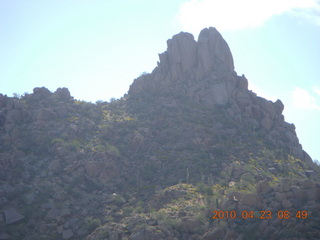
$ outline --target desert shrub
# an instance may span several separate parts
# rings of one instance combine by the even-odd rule
[[[110,144],[109,143],[106,147],[108,152],[111,153],[116,156],[120,156],[120,152],[118,148]]]
[[[113,203],[117,205],[118,206],[119,206],[123,205],[126,201],[124,198],[119,195],[114,195],[113,198]]]
[[[139,206],[137,206],[134,211],[137,213],[143,213],[144,210],[143,207]]]
[[[79,140],[75,139],[73,139],[68,145],[69,150],[74,151],[76,151],[80,149],[81,148],[81,144]]]
[[[201,193],[204,194],[208,195],[212,195],[212,190],[211,186],[208,185],[202,182],[198,182],[196,185],[196,190]]]
[[[51,140],[51,143],[55,144],[56,143],[62,144],[65,143],[65,140],[60,138],[55,138]]]
[[[95,145],[95,149],[94,147],[95,151],[101,152],[105,152],[107,148],[105,148],[107,147],[101,144],[100,144],[96,146]]]
[[[99,219],[95,218],[94,218],[90,216],[91,217],[86,217],[84,220],[84,228],[88,230],[90,232],[91,232],[98,227],[101,226],[101,221]]]
[[[123,208],[124,215],[126,216],[130,216],[134,209],[132,208],[134,207],[128,206],[127,206]]]
[[[159,221],[161,221],[165,219],[167,217],[165,212],[161,211],[152,211],[151,213],[151,217]]]

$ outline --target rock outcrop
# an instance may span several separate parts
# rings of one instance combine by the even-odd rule
[[[229,47],[218,31],[214,28],[201,30],[197,43],[191,34],[182,32],[176,35],[171,39],[167,41],[168,48],[166,52],[159,54],[160,61],[157,66],[151,74],[144,75],[135,80],[130,87],[129,94],[136,94],[140,92],[149,91],[157,93],[164,91],[174,95],[185,95],[198,102],[203,102],[209,105],[221,104],[224,105],[228,103],[232,90],[234,90],[236,84],[232,77],[237,75],[234,71],[233,59]]]
[[[189,33],[182,32],[172,37],[167,43],[167,51],[159,55],[160,61],[151,74],[145,74],[134,80],[134,83],[130,86],[129,95],[134,96],[147,92],[152,93],[154,97],[161,96],[169,96],[179,98],[186,97],[190,100],[196,103],[210,107],[219,106],[224,106],[231,119],[235,119],[240,123],[239,126],[251,128],[254,130],[262,129],[265,133],[267,138],[272,145],[278,145],[282,148],[290,151],[292,155],[306,160],[310,162],[310,157],[303,151],[295,132],[295,125],[286,123],[282,114],[284,107],[283,103],[279,100],[272,102],[258,96],[248,89],[248,81],[244,75],[238,77],[234,69],[233,58],[228,45],[219,32],[214,28],[210,27],[201,31],[196,42],[193,36]]]

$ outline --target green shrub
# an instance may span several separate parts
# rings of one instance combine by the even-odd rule
[[[198,182],[196,186],[197,186],[197,191],[203,194],[210,195],[212,195],[213,191],[212,193],[212,189],[211,186],[208,185],[202,182]]]
[[[143,213],[144,211],[143,207],[139,206],[137,206],[134,211],[137,213]]]
[[[73,139],[68,145],[69,150],[74,151],[76,151],[80,149],[81,148],[81,144],[79,140],[75,139]]]
[[[109,152],[115,155],[116,156],[120,156],[120,152],[118,148],[112,145],[109,144],[105,147],[107,148],[107,152]]]
[[[54,144],[55,143],[62,143],[60,144],[65,143],[65,140],[60,138],[55,138],[51,140],[52,141],[50,142]]]
[[[124,198],[119,195],[114,195],[113,198],[113,203],[119,206],[123,205],[126,201]]]
[[[130,216],[133,211],[133,207],[129,206],[127,206],[123,208],[123,213],[124,211],[125,216]]]
[[[90,232],[91,232],[98,227],[101,226],[101,221],[99,219],[95,218],[94,218],[90,216],[90,217],[85,218],[84,223],[84,228],[88,230]]]

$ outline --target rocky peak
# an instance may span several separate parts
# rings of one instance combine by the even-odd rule
[[[167,41],[168,50],[167,51],[159,55],[160,61],[158,65],[165,76],[166,69],[168,74],[173,81],[182,79],[197,80],[210,76],[211,73],[215,71],[224,72],[233,72],[234,68],[232,55],[227,44],[218,31],[214,28],[210,27],[202,30],[200,34],[197,43],[194,39],[193,34],[182,32]]]
[[[130,87],[129,94],[133,94],[140,93],[144,91],[153,91],[157,92],[164,91],[168,91],[174,93],[188,94],[192,98],[198,98],[196,92],[202,88],[207,88],[207,85],[211,85],[216,82],[225,81],[232,76],[236,76],[234,70],[233,59],[228,45],[219,32],[215,28],[211,27],[202,30],[197,41],[195,41],[193,35],[189,33],[182,32],[174,36],[167,41],[167,51],[159,55],[160,62],[151,74],[144,75],[139,77],[135,81]],[[218,104],[225,104],[227,101],[226,96],[219,96],[209,101]],[[205,80],[200,84],[201,80]]]
[[[216,29],[212,27],[208,29],[203,29],[200,33],[198,40],[198,53],[199,65],[203,67],[203,71],[208,74],[213,70],[219,70],[228,71],[232,72],[234,69],[233,58],[230,50],[228,45],[221,35]]]
[[[232,54],[226,42],[215,28],[210,27],[202,30],[199,35],[197,42],[191,34],[182,32],[174,36],[167,41],[167,51],[159,55],[160,61],[151,74],[142,75],[134,81],[129,90],[129,96],[136,96],[140,94],[147,93],[151,94],[154,98],[160,97],[159,99],[167,98],[178,99],[186,98],[198,104],[208,107],[212,109],[217,106],[223,106],[229,118],[237,122],[240,129],[249,126],[255,131],[258,130],[264,131],[266,138],[274,145],[288,150],[294,155],[311,163],[310,157],[303,151],[295,132],[295,126],[284,121],[284,117],[282,113],[284,106],[280,100],[273,102],[260,97],[248,89],[248,81],[244,75],[238,76],[234,69]]]

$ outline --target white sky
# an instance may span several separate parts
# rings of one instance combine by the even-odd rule
[[[270,0],[266,1],[248,0],[223,0],[225,1],[217,0],[192,0],[184,2],[182,5],[177,16],[178,20],[182,25],[183,28],[190,32],[197,33],[202,30],[203,26],[214,25],[218,27],[220,31],[233,30],[238,30],[248,28],[258,27],[262,25],[273,16],[285,13],[294,14],[319,23],[320,15],[316,15],[316,11],[319,13],[319,4],[314,0]],[[314,12],[311,10],[317,10]]]
[[[292,93],[293,103],[296,108],[303,109],[308,109],[313,110],[320,111],[320,102],[319,93],[317,88],[314,89],[313,92],[308,92],[307,90],[299,88],[295,88],[293,92]]]
[[[158,62],[158,54],[166,51],[166,40],[181,31],[191,32],[197,40],[199,30],[211,26],[216,27],[227,41],[234,57],[235,67],[238,74],[245,74],[249,81],[249,87],[263,97],[273,100],[280,99],[284,102],[285,108],[284,114],[287,121],[296,124],[298,136],[305,150],[315,159],[320,159],[319,129],[320,109],[320,43],[320,2],[313,0],[270,0],[266,1],[248,0],[192,0],[188,1],[178,0],[149,1],[145,0],[107,0],[63,0],[0,0],[0,92],[9,95],[16,93],[32,92],[32,88],[44,86],[53,92],[59,87],[68,87],[74,98],[88,101],[107,100],[113,97],[119,98],[129,89],[129,85],[143,72],[151,72]]]

